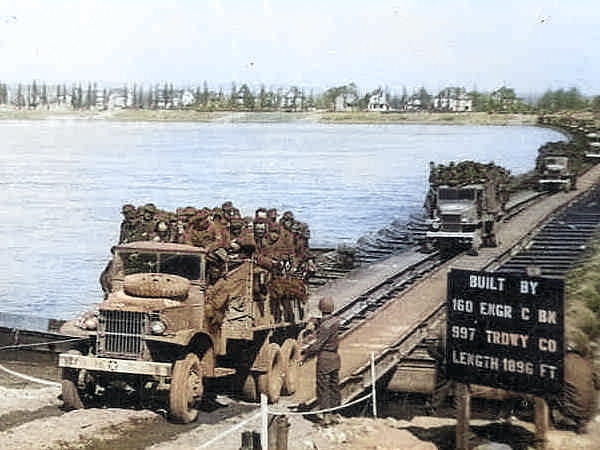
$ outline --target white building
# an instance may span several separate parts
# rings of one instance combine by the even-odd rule
[[[390,106],[387,100],[387,97],[384,91],[380,89],[369,98],[368,107],[368,111],[390,111]]]

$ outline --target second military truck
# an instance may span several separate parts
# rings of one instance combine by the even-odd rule
[[[430,163],[429,190],[425,203],[428,225],[425,240],[425,247],[451,253],[467,249],[476,255],[481,246],[496,246],[496,224],[503,215],[508,198],[508,184],[510,175],[508,171],[492,163],[486,164],[469,161],[463,161],[456,164],[451,162],[447,165]]]

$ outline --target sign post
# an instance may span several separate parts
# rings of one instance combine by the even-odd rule
[[[547,394],[557,393],[562,389],[564,368],[564,282],[558,279],[452,269],[448,277],[447,304],[447,339],[446,360],[449,379],[465,385],[476,384],[543,397]],[[457,436],[457,444],[465,445],[464,439]],[[544,423],[544,418],[538,418],[535,423]]]

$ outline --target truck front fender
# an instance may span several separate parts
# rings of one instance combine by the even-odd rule
[[[204,367],[204,375],[210,377],[215,376],[215,351],[214,342],[211,336],[193,329],[185,329],[168,336],[156,336],[154,335],[146,336],[146,341],[158,342],[175,345],[198,354]]]
[[[207,334],[203,333],[199,333],[198,330],[192,329],[186,329],[184,330],[179,330],[173,334],[165,335],[146,335],[145,338],[148,341],[160,342],[165,343],[181,346],[183,347],[188,346],[194,337],[199,334],[207,336],[210,341],[214,344],[211,337]]]

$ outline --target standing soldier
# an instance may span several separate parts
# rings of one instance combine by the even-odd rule
[[[120,231],[119,243],[121,244],[133,241],[135,238],[136,225],[136,221],[137,211],[135,206],[131,204],[125,204],[122,208],[122,213],[124,218],[121,224]]]
[[[323,425],[328,425],[339,422],[339,416],[327,410],[337,407],[341,404],[341,396],[339,385],[340,357],[338,353],[339,340],[338,335],[340,324],[340,319],[332,314],[334,310],[334,303],[332,297],[322,297],[319,302],[319,309],[323,316],[315,332],[316,338],[303,351],[303,361],[312,356],[317,354],[316,371],[316,392],[320,410],[325,410],[322,417],[318,418]]]

